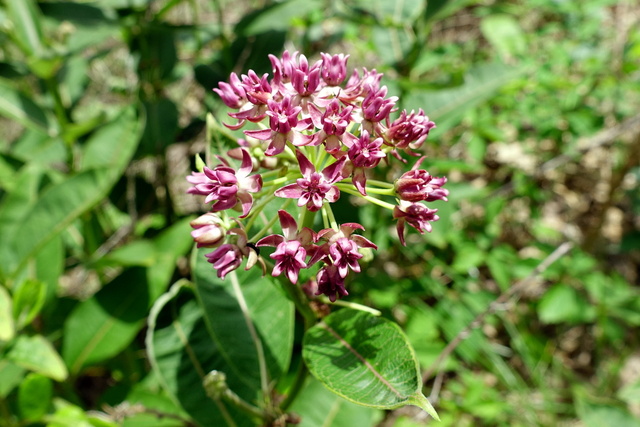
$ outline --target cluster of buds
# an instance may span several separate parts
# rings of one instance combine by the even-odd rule
[[[273,246],[271,274],[277,276],[283,274],[294,284],[299,281],[301,270],[319,266],[311,283],[316,295],[324,294],[332,301],[348,294],[344,284],[350,272],[359,273],[364,251],[378,248],[375,244],[360,234],[365,228],[357,223],[337,224],[331,206],[344,192],[393,211],[400,242],[405,246],[405,225],[409,224],[419,232],[431,231],[431,222],[438,220],[437,209],[429,209],[425,203],[437,200],[447,200],[446,178],[432,176],[420,166],[425,157],[420,157],[411,169],[393,183],[367,179],[368,171],[394,159],[407,163],[402,154],[419,157],[418,152],[435,124],[421,111],[401,111],[396,120],[391,119],[398,97],[387,97],[387,87],[380,84],[382,74],[365,68],[347,78],[347,56],[322,54],[320,60],[311,65],[305,56],[285,51],[280,58],[270,55],[274,75],[258,76],[253,70],[242,76],[232,73],[229,82],[221,82],[215,91],[232,111],[229,115],[235,122],[225,126],[236,131],[248,125],[238,147],[230,150],[226,157],[218,156],[219,164],[191,174],[187,179],[193,186],[187,192],[205,197],[205,203],[212,202],[211,211],[192,222],[192,235],[198,246],[216,248],[207,257],[222,278],[247,260],[246,269],[258,263],[266,270],[267,264],[258,254],[259,247]],[[280,209],[270,219],[263,211],[277,202]],[[297,200],[296,219],[286,209],[291,199]],[[323,228],[314,231],[314,215],[321,212]],[[278,220],[283,233],[265,236]],[[230,164],[233,158],[241,163],[237,169]],[[247,234],[255,228],[259,230],[249,238]]]

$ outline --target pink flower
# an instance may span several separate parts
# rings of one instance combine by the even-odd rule
[[[314,134],[309,142],[309,145],[318,145],[324,142],[326,146],[326,151],[333,154],[338,152],[341,148],[343,144],[349,147],[355,142],[356,137],[347,131],[347,127],[351,124],[353,106],[347,106],[341,109],[341,103],[334,97],[328,104],[324,112],[321,112],[318,108],[313,105],[309,105],[309,111],[314,124],[320,131]]]
[[[373,134],[381,130],[379,123],[388,119],[398,98],[395,95],[389,98],[385,98],[387,91],[387,87],[385,86],[376,91],[370,91],[362,102],[363,128]]]
[[[218,89],[214,88],[213,91],[217,93],[225,104],[232,109],[240,109],[247,101],[246,91],[236,73],[232,73],[230,76],[230,83],[220,82]]]
[[[327,296],[331,302],[335,302],[336,299],[349,295],[345,288],[344,278],[339,274],[336,266],[332,265],[327,265],[320,269],[317,274],[316,278],[318,290],[315,295],[319,295],[323,294]]]
[[[401,200],[399,206],[394,207],[393,216],[394,218],[398,219],[397,230],[400,241],[404,247],[405,246],[404,231],[405,221],[418,230],[423,235],[424,231],[431,232],[432,228],[430,222],[435,221],[439,219],[438,215],[436,215],[437,209],[430,209],[421,203],[415,203]]]
[[[243,254],[239,246],[234,244],[224,244],[213,252],[205,255],[207,257],[207,261],[212,264],[217,271],[217,276],[222,279],[230,272],[238,268],[242,262]]]
[[[334,86],[340,85],[344,80],[346,76],[346,68],[349,55],[338,54],[333,56],[325,53],[321,53],[322,60],[321,71],[322,78],[327,85]]]
[[[447,202],[448,190],[441,188],[447,181],[446,177],[433,177],[425,170],[421,169],[417,169],[425,157],[421,157],[416,163],[411,171],[405,173],[395,182],[395,189],[397,194],[400,199],[412,202],[443,200]]]
[[[383,142],[382,138],[378,138],[372,141],[370,139],[369,133],[364,129],[360,138],[355,141],[348,151],[348,156],[350,161],[345,167],[343,175],[347,176],[352,175],[352,182],[362,195],[366,195],[366,180],[365,169],[376,167],[379,163],[386,155],[380,148]]]
[[[381,78],[383,74],[378,72],[374,69],[370,71],[363,67],[363,76],[360,78],[358,71],[354,70],[346,85],[345,89],[340,93],[339,98],[344,102],[350,102],[355,100],[360,97],[366,97],[371,92],[376,92],[379,88]]]
[[[212,248],[220,245],[224,240],[227,231],[219,215],[215,213],[210,212],[201,216],[190,222],[191,227],[195,229],[191,233],[198,248],[205,247],[210,247]]]
[[[272,100],[268,101],[268,110],[265,114],[269,116],[270,129],[258,130],[248,130],[243,132],[247,135],[263,141],[270,141],[268,147],[265,151],[265,155],[270,156],[274,156],[283,152],[287,141],[289,140],[296,145],[305,145],[310,141],[310,137],[302,134],[298,131],[308,128],[309,124],[307,121],[299,121],[298,116],[302,108],[298,106],[293,105],[290,97],[286,95],[280,103]]]
[[[338,273],[342,279],[346,277],[349,268],[356,272],[360,272],[360,268],[358,260],[364,256],[357,249],[364,248],[378,249],[375,244],[361,235],[353,234],[356,230],[364,230],[364,227],[356,223],[346,223],[341,225],[339,230],[329,229],[320,230],[317,237],[328,241],[323,251],[327,252],[332,265],[336,266]]]
[[[243,214],[239,217],[242,218],[247,216],[252,206],[253,198],[250,193],[254,193],[260,191],[262,186],[262,180],[260,175],[248,176],[252,169],[252,162],[249,153],[243,149],[242,152],[243,159],[240,169],[237,171],[225,164],[218,165],[213,169],[204,166],[204,172],[193,172],[192,175],[187,177],[187,181],[195,185],[186,192],[191,194],[206,195],[205,204],[214,201],[212,211],[217,212],[235,207],[240,202]]]
[[[307,255],[313,255],[317,248],[314,243],[316,237],[314,232],[310,229],[305,227],[298,231],[296,221],[290,214],[283,210],[279,210],[278,213],[283,235],[272,235],[264,237],[256,243],[256,246],[269,246],[276,247],[276,251],[269,256],[276,261],[272,274],[274,277],[279,275],[284,271],[286,275],[293,284],[297,282],[300,269],[309,267],[305,261]]]
[[[291,198],[296,198],[300,207],[306,205],[308,210],[314,212],[319,210],[325,200],[332,203],[338,200],[340,196],[340,192],[338,188],[332,184],[342,179],[341,170],[347,158],[344,157],[323,169],[322,173],[318,173],[313,165],[304,155],[300,150],[296,150],[296,154],[303,177],[298,179],[296,183],[287,185],[275,191],[276,197]]]
[[[421,147],[428,135],[430,130],[435,127],[435,123],[429,120],[421,108],[416,114],[412,109],[411,114],[407,114],[406,109],[402,111],[400,117],[390,125],[385,134],[386,143],[397,148],[406,150],[409,154],[412,154],[411,149],[417,150]]]

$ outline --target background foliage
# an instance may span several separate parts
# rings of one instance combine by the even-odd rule
[[[430,133],[425,166],[432,174],[449,176],[450,201],[437,205],[441,219],[429,236],[411,235],[406,249],[399,246],[390,217],[361,206],[358,217],[380,248],[376,258],[350,286],[350,300],[374,306],[403,327],[426,374],[425,383],[445,425],[537,425],[640,426],[640,268],[640,8],[632,0],[384,1],[114,0],[70,1],[2,0],[0,8],[0,425],[97,426],[169,426],[207,424],[208,397],[175,375],[182,363],[170,332],[177,318],[193,344],[217,334],[194,307],[194,296],[203,304],[227,304],[220,284],[189,286],[191,240],[188,223],[203,207],[184,194],[195,154],[225,143],[220,125],[204,120],[208,111],[220,122],[226,120],[226,111],[211,89],[233,72],[270,72],[267,53],[298,50],[315,59],[320,52],[350,53],[350,64],[384,71],[391,95],[399,95],[404,108],[423,108],[438,127]],[[302,425],[414,426],[425,423],[424,414],[408,409],[384,412],[347,402],[311,381],[290,409],[302,416]],[[575,247],[471,334],[442,365],[433,365],[444,347],[503,291],[530,273],[545,256],[564,241],[575,242]],[[291,305],[276,289],[247,290],[250,304],[270,303],[258,310],[266,328],[276,326],[267,319],[279,313],[293,332]],[[287,360],[284,337],[268,366],[280,375],[295,369],[300,359]],[[194,346],[201,359],[212,363],[212,348]],[[237,392],[250,394],[255,378],[248,376]],[[145,340],[149,311],[153,338]],[[341,209],[351,209],[345,196]]]

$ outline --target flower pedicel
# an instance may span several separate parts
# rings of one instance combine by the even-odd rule
[[[430,209],[426,204],[435,200],[447,200],[448,190],[442,188],[447,181],[445,177],[434,177],[420,167],[424,157],[393,183],[367,179],[368,170],[375,168],[383,161],[405,161],[400,153],[415,157],[435,124],[421,111],[402,111],[395,120],[389,116],[396,111],[397,96],[387,97],[387,87],[379,85],[382,74],[372,70],[355,70],[346,82],[348,55],[321,54],[322,59],[310,65],[305,56],[285,51],[280,58],[270,55],[274,76],[259,76],[251,69],[245,76],[232,73],[228,83],[222,82],[214,90],[232,111],[228,115],[236,121],[225,125],[234,131],[252,123],[258,124],[259,129],[243,130],[247,140],[238,140],[240,147],[227,152],[227,158],[241,160],[236,170],[229,161],[218,155],[219,164],[191,174],[187,179],[193,186],[187,192],[204,196],[206,204],[212,202],[211,211],[192,222],[194,239],[199,247],[214,248],[206,257],[222,279],[246,260],[246,270],[258,263],[265,269],[265,263],[258,253],[259,247],[273,246],[271,275],[285,275],[294,285],[298,282],[301,270],[315,268],[316,295],[324,294],[332,301],[347,295],[345,282],[348,275],[360,273],[361,249],[377,249],[376,244],[356,232],[363,232],[365,227],[356,223],[337,224],[331,206],[345,192],[392,211],[401,244],[405,244],[405,225],[409,224],[421,233],[431,230],[431,222],[438,220],[437,209]],[[287,199],[295,199],[298,208],[277,210],[282,233],[263,237],[277,218],[266,218],[262,210],[274,200],[282,199],[281,207],[288,206]],[[259,218],[267,225],[250,238],[246,235]],[[316,212],[321,213],[324,228],[316,231],[312,229]]]

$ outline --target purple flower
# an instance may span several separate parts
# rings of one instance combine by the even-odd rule
[[[212,211],[217,212],[235,207],[240,202],[243,214],[239,217],[242,218],[247,216],[252,206],[253,198],[250,193],[254,193],[260,191],[262,186],[262,180],[260,175],[248,176],[252,170],[252,162],[249,153],[243,149],[242,152],[243,159],[240,169],[237,171],[225,164],[218,165],[213,169],[204,166],[204,172],[193,172],[192,175],[187,177],[187,181],[195,185],[186,192],[191,194],[206,195],[205,203],[215,201],[212,207]]]
[[[291,56],[286,49],[283,53],[282,58],[278,58],[270,53],[268,56],[271,62],[274,76],[273,79],[273,83],[278,86],[291,82],[291,79],[295,62],[298,52],[294,52]]]
[[[363,130],[360,138],[355,141],[348,151],[348,156],[350,161],[345,167],[343,174],[346,176],[352,175],[352,182],[361,194],[366,195],[366,180],[365,169],[376,167],[382,158],[384,158],[386,155],[380,148],[383,142],[382,138],[377,138],[371,142],[369,134],[366,130]]]
[[[230,76],[230,83],[220,82],[218,89],[214,88],[213,91],[217,93],[225,104],[232,109],[240,109],[247,101],[246,91],[236,73],[232,73]]]
[[[304,55],[300,55],[298,65],[294,65],[292,69],[291,84],[294,90],[302,97],[306,97],[315,93],[320,84],[320,63],[319,61],[310,67],[308,63],[307,59]]]
[[[212,264],[217,271],[217,276],[222,279],[230,272],[238,268],[242,262],[243,254],[239,246],[232,244],[224,244],[213,252],[205,255],[207,257],[207,261]]]
[[[398,97],[394,96],[386,99],[387,90],[386,86],[384,86],[376,91],[371,90],[362,102],[363,127],[371,133],[381,130],[380,129],[379,123],[388,119]]]
[[[393,215],[394,218],[398,219],[397,230],[400,241],[404,247],[405,245],[404,233],[405,221],[418,230],[423,235],[424,231],[431,232],[432,228],[430,222],[435,221],[439,219],[438,215],[436,215],[437,209],[430,209],[421,203],[415,203],[401,200],[399,205],[394,208]]]
[[[421,147],[428,135],[430,130],[435,127],[435,123],[429,120],[421,108],[416,114],[412,109],[411,114],[407,114],[406,109],[402,111],[400,117],[393,122],[386,131],[385,138],[387,144],[400,149],[405,149],[408,153],[412,154],[411,149],[418,149]]]
[[[329,229],[321,230],[318,234],[318,238],[327,240],[326,245],[322,249],[328,256],[332,265],[336,266],[338,273],[342,279],[346,277],[349,268],[356,272],[360,272],[360,268],[358,260],[364,256],[357,249],[364,248],[378,249],[375,244],[361,235],[353,234],[357,230],[364,230],[364,227],[356,223],[346,223],[341,225],[339,230]]]
[[[346,76],[346,68],[349,55],[338,54],[333,56],[325,53],[321,53],[322,60],[321,71],[322,78],[327,85],[332,86],[340,85],[344,80]]]
[[[205,247],[209,247],[211,248],[219,246],[224,240],[227,231],[222,220],[217,213],[210,212],[201,216],[190,222],[191,227],[195,229],[191,233],[198,248]]]
[[[343,108],[338,100],[334,98],[328,104],[324,112],[321,112],[318,108],[313,105],[309,105],[309,111],[315,127],[322,129],[313,135],[308,145],[318,145],[324,142],[326,146],[326,151],[332,154],[338,152],[344,143],[347,147],[352,145],[357,137],[346,131],[352,120],[352,114],[353,106],[347,106]]]
[[[355,101],[358,97],[366,97],[371,92],[376,92],[379,87],[381,78],[383,74],[378,72],[374,69],[370,71],[363,67],[363,75],[361,79],[357,70],[354,70],[346,85],[345,89],[339,95],[340,100],[347,102]]]
[[[279,275],[284,271],[286,275],[293,284],[297,282],[300,269],[309,267],[305,261],[307,255],[313,255],[317,248],[314,243],[316,237],[314,232],[310,229],[305,227],[298,231],[295,219],[287,212],[279,209],[278,213],[283,235],[272,235],[264,237],[256,243],[256,246],[269,246],[276,247],[276,251],[269,256],[276,261],[272,274],[274,277]]]
[[[417,169],[425,157],[421,157],[416,163],[411,171],[405,173],[395,182],[395,189],[397,194],[400,199],[411,202],[443,200],[447,202],[448,190],[441,188],[447,181],[446,177],[433,177],[425,170],[421,169]]]
[[[315,295],[319,295],[323,294],[327,296],[331,302],[335,302],[336,299],[349,295],[345,288],[344,279],[338,272],[337,266],[331,265],[327,265],[320,269],[317,274],[316,278],[318,290]]]
[[[300,207],[306,205],[308,210],[314,212],[320,210],[325,199],[331,203],[338,200],[340,196],[340,192],[338,188],[332,184],[342,179],[341,171],[346,160],[344,157],[323,169],[322,173],[318,173],[313,165],[304,155],[300,150],[296,150],[296,154],[303,177],[298,179],[296,183],[287,185],[275,191],[276,197],[291,198],[296,198]]]
[[[277,102],[272,100],[268,100],[268,110],[266,113],[269,117],[270,129],[258,130],[248,130],[243,132],[247,135],[263,141],[270,141],[265,153],[268,156],[274,156],[283,152],[285,148],[287,140],[289,140],[296,145],[305,145],[310,141],[310,137],[302,134],[299,131],[308,127],[309,123],[305,121],[299,121],[298,116],[301,110],[301,106],[293,106],[290,96],[285,96],[281,102]]]

